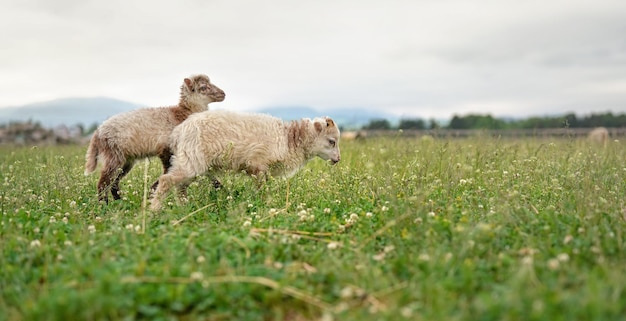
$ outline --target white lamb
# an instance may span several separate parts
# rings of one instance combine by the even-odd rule
[[[231,112],[222,110],[202,112],[192,115],[174,129],[170,138],[170,145],[173,155],[171,168],[159,178],[158,186],[151,200],[151,209],[156,210],[161,209],[161,200],[171,187],[179,185],[184,189],[193,178],[203,174],[213,175],[217,172],[229,170],[244,171],[262,182],[268,176],[290,176],[316,156],[335,164],[340,161],[339,139],[340,131],[332,119],[328,117],[320,117],[312,120],[307,118],[289,122],[285,122],[269,115]]]
[[[598,127],[591,130],[588,134],[588,140],[594,143],[601,144],[606,147],[609,138],[609,134],[608,130],[604,127]]]

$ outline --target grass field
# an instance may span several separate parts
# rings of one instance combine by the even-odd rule
[[[161,213],[143,211],[147,187],[159,176],[159,161],[139,162],[123,183],[124,200],[106,205],[98,204],[94,190],[98,175],[83,176],[85,146],[0,148],[0,320],[127,320],[132,319],[237,320],[626,320],[626,212],[626,144],[611,140],[605,149],[576,139],[514,140],[481,137],[455,140],[388,138],[341,142],[342,161],[334,167],[316,159],[288,181],[275,178],[258,190],[250,178],[235,173],[220,177],[224,187],[216,192],[206,177],[191,186],[188,202],[179,202],[172,195]]]

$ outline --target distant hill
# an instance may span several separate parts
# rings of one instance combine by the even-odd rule
[[[93,98],[68,98],[5,108],[0,108],[0,125],[18,121],[22,122],[29,121],[38,122],[45,127],[51,128],[61,125],[70,126],[80,124],[86,127],[101,123],[112,115],[136,109],[145,106],[125,101],[104,97],[95,97]],[[342,108],[322,110],[317,110],[313,108],[300,106],[266,107],[255,111],[257,112],[269,114],[284,120],[293,120],[307,117],[312,118],[322,116],[330,116],[342,127],[349,129],[357,129],[367,124],[373,119],[388,119],[392,124],[398,121],[398,117],[387,113],[356,108]]]
[[[65,125],[70,126],[80,124],[85,126],[89,126],[95,123],[100,123],[113,115],[142,107],[142,105],[132,103],[116,99],[104,97],[96,97],[92,98],[66,98],[14,107],[0,108],[0,124],[5,124],[11,122],[18,121],[22,122],[30,120],[34,122],[39,122],[42,126],[51,128],[60,125]]]
[[[387,119],[393,124],[399,120],[399,117],[387,113],[356,108],[340,108],[334,109],[318,110],[308,107],[271,107],[258,110],[261,113],[265,113],[286,120],[293,120],[307,117],[309,118],[313,118],[321,116],[329,116],[342,127],[350,129],[358,129],[367,124],[373,119]]]

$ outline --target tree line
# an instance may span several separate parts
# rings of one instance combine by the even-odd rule
[[[626,113],[614,115],[613,113],[608,112],[601,114],[593,114],[581,117],[577,117],[575,113],[570,113],[560,116],[532,117],[524,119],[506,119],[496,118],[490,115],[472,114],[464,116],[454,115],[447,125],[442,125],[433,119],[427,120],[417,118],[411,119],[401,119],[397,126],[393,126],[389,120],[385,119],[374,119],[361,128],[365,130],[398,129],[408,130],[411,129],[472,129],[535,129],[558,128],[590,128],[603,126],[613,128],[622,127],[626,127]]]

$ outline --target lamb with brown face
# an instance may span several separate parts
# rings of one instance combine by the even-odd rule
[[[200,74],[185,78],[180,90],[180,99],[178,105],[158,108],[144,108],[116,115],[103,122],[94,133],[86,153],[85,176],[95,171],[99,159],[102,164],[102,170],[97,186],[99,200],[108,202],[108,194],[111,193],[114,199],[121,199],[119,182],[132,168],[136,160],[157,155],[163,164],[163,173],[171,166],[170,159],[172,154],[169,148],[169,137],[174,127],[182,122],[192,114],[208,110],[208,103],[224,101],[225,96],[224,91],[212,84],[208,76]],[[157,187],[155,182],[153,189]]]
[[[339,145],[340,132],[333,120],[328,117],[323,117],[285,122],[272,116],[261,114],[240,113],[218,110],[194,114],[174,129],[171,136],[170,147],[173,152],[172,167],[159,178],[158,186],[151,200],[151,209],[156,210],[161,209],[161,200],[172,187],[177,186],[184,189],[193,178],[205,174],[213,175],[225,171],[242,171],[257,178],[260,184],[269,176],[290,176],[294,174],[311,159],[318,157],[335,164],[341,160]]]

